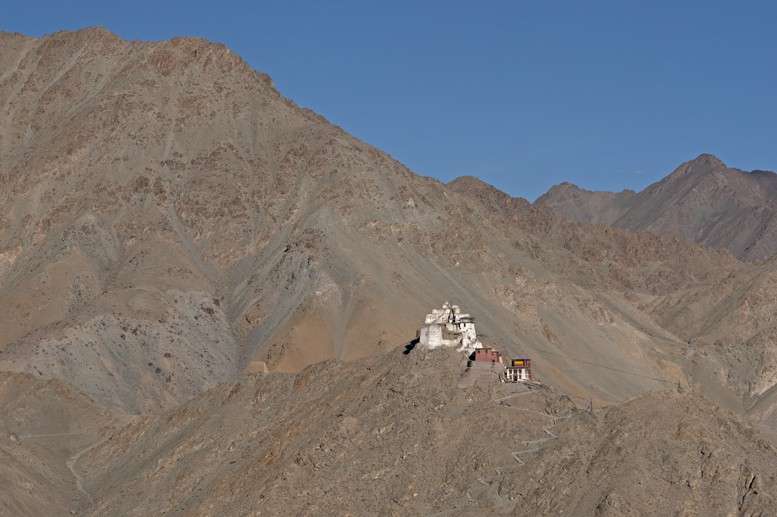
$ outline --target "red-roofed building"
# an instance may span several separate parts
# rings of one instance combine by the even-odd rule
[[[501,353],[493,349],[487,347],[477,348],[474,353],[474,362],[481,362],[496,363],[503,364],[502,361]]]

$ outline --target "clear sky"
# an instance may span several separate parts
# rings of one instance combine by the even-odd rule
[[[0,12],[0,30],[37,36],[58,31],[100,25],[127,39],[156,40],[179,36],[198,36],[226,44],[255,68],[270,75],[283,95],[321,114],[359,138],[387,152],[417,173],[448,181],[460,175],[475,175],[511,194],[533,200],[557,182],[569,181],[592,190],[642,189],[704,151],[716,155],[733,168],[777,170],[777,2],[771,1],[487,1],[338,1],[168,1],[4,0]]]

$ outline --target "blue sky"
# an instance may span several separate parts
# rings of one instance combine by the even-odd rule
[[[642,189],[704,151],[716,155],[733,168],[777,170],[777,2],[603,1],[363,1],[206,2],[198,0],[151,2],[5,0],[0,18],[0,30],[38,36],[60,30],[100,25],[127,39],[156,40],[179,36],[198,36],[226,44],[255,68],[269,74],[282,94],[321,114],[359,138],[386,151],[417,173],[448,181],[460,175],[475,175],[511,194],[533,200],[557,182],[569,181],[592,190]]]

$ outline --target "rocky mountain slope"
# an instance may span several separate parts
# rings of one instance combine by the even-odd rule
[[[775,255],[777,249],[777,174],[765,171],[746,172],[728,167],[715,156],[702,155],[682,165],[665,178],[640,192],[626,191],[619,193],[587,191],[568,183],[558,185],[536,200],[537,204],[551,208],[557,215],[578,221],[611,225],[635,231],[647,231],[681,236],[703,245],[719,248],[726,248],[743,260],[763,260]]]
[[[445,184],[415,175],[389,157],[279,95],[267,77],[251,69],[225,47],[192,38],[150,43],[126,42],[99,28],[35,39],[4,34],[0,98],[6,114],[1,123],[2,249],[0,368],[67,380],[104,405],[134,412],[151,412],[177,405],[217,383],[232,381],[255,360],[265,361],[271,370],[294,371],[329,357],[352,359],[384,351],[411,341],[424,314],[447,298],[458,301],[479,318],[481,330],[512,355],[532,355],[545,381],[586,397],[621,400],[678,380],[690,382],[683,345],[718,321],[709,310],[722,293],[735,293],[730,310],[741,306],[771,265],[757,271],[723,252],[703,249],[679,239],[576,224],[555,217],[551,211],[508,196],[471,177]],[[741,344],[773,327],[773,317],[745,319],[730,335]],[[768,292],[760,301],[764,312],[776,302]],[[687,305],[683,320],[667,315],[668,305],[675,314]],[[580,359],[595,365],[580,369]]]
[[[112,428],[118,429],[127,422],[122,416],[113,414],[65,383],[53,380],[43,381],[30,374],[0,372],[0,487],[0,515],[64,515],[73,507],[89,503],[72,468],[79,457],[78,453],[101,441],[105,432]]]
[[[574,222],[469,177],[446,184],[416,175],[383,153],[279,95],[268,77],[253,70],[225,47],[198,39],[129,43],[100,28],[40,37],[0,34],[0,335],[0,370],[5,377],[1,483],[10,488],[0,501],[10,513],[37,514],[48,506],[102,514],[162,512],[201,515],[260,511],[276,514],[283,503],[302,513],[346,507],[350,513],[449,513],[648,512],[643,494],[672,492],[666,507],[687,504],[689,514],[743,513],[771,507],[773,451],[763,439],[775,425],[777,262],[742,263],[726,250],[702,247],[682,238]],[[511,356],[528,356],[547,389],[520,395],[499,387],[456,388],[462,357],[401,353],[429,311],[451,299],[476,316],[483,339]],[[677,447],[671,456],[648,439],[652,434]],[[575,408],[590,403],[610,410],[590,415]],[[263,363],[273,372],[264,376],[245,376]],[[640,496],[633,486],[644,479],[647,487]],[[618,465],[624,470],[618,478],[606,474]],[[619,449],[603,436],[621,439]],[[668,394],[680,384],[685,395]],[[289,504],[289,492],[303,495]]]
[[[95,515],[145,515],[151,509],[158,515],[276,515],[280,514],[399,515],[558,515],[769,515],[774,509],[777,450],[742,419],[689,391],[659,390],[622,404],[590,412],[556,390],[502,384],[457,388],[465,357],[451,350],[414,350],[406,355],[399,350],[349,363],[331,360],[308,367],[297,375],[277,373],[243,377],[238,383],[215,388],[174,410],[154,416],[136,416],[121,424],[107,425],[68,461],[80,484],[71,486],[69,504],[53,506],[67,512]],[[40,438],[17,438],[14,447],[31,447]],[[36,493],[42,488],[33,480],[28,491]]]
[[[387,156],[280,96],[266,76],[254,71],[223,46],[191,38],[156,43],[126,42],[103,30],[93,29],[39,39],[3,34],[0,97],[5,113],[0,130],[2,201],[0,304],[6,317],[0,319],[0,367],[69,380],[98,401],[128,410],[146,412],[173,406],[218,383],[236,378],[251,360],[264,360],[275,370],[296,370],[326,357],[356,358],[400,345],[412,339],[421,316],[447,298],[459,299],[482,318],[496,340],[515,352],[571,332],[559,327],[573,320],[581,338],[602,341],[596,334],[612,333],[605,341],[635,340],[635,351],[612,350],[612,360],[636,371],[650,338],[632,338],[634,326],[616,324],[618,308],[605,309],[588,289],[603,284],[624,293],[624,282],[661,294],[695,282],[688,268],[721,278],[740,265],[726,255],[690,250],[682,258],[644,248],[644,237],[621,236],[631,255],[618,242],[616,256],[604,257],[597,250],[613,245],[609,235],[589,235],[522,201],[504,200],[501,194],[469,192],[464,184],[445,186],[429,178],[418,177]],[[647,389],[643,379],[628,387],[617,380],[602,383],[599,395],[618,398]],[[549,355],[548,375],[572,386],[584,381],[568,377]],[[665,366],[653,364],[654,376],[660,377]],[[537,292],[548,292],[538,307]]]

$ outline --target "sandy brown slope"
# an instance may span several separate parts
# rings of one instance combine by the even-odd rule
[[[243,378],[238,384],[219,387],[170,412],[151,417],[138,417],[121,430],[102,433],[104,440],[79,458],[79,466],[86,474],[83,486],[95,503],[83,509],[94,515],[143,515],[151,508],[164,515],[284,514],[395,515],[541,515],[550,514],[591,515],[768,515],[774,512],[776,450],[740,418],[692,393],[659,392],[592,413],[579,408],[566,396],[548,389],[526,390],[513,384],[461,389],[456,386],[464,357],[454,352],[416,350],[405,356],[399,351],[350,363],[327,361],[308,368],[295,376],[281,373]]]
[[[594,293],[605,319],[616,313],[635,328],[634,336],[648,335],[658,345],[651,348],[663,358],[672,360],[663,371],[664,378],[674,372],[678,381],[691,383],[717,403],[740,413],[745,413],[766,432],[771,432],[777,419],[774,409],[776,360],[775,356],[777,300],[775,285],[777,261],[773,258],[752,266],[737,266],[720,256],[713,258],[681,239],[668,240],[649,233],[632,234],[604,225],[579,225],[563,220],[541,216],[543,207],[535,207],[538,212],[534,216],[516,215],[527,203],[510,197],[473,178],[460,178],[450,185],[483,201],[493,213],[513,220],[530,235],[541,236],[541,243],[533,243],[530,247],[544,267]],[[601,360],[600,366],[622,368],[610,353],[611,347],[598,348],[606,341],[578,329],[556,333],[565,324],[557,318],[570,312],[558,306],[555,314],[546,312],[543,322],[554,321],[548,341],[574,340],[577,335],[597,344],[592,348],[575,347],[579,358]],[[549,352],[547,347],[532,350],[540,357]],[[578,367],[574,361],[560,363],[566,368]],[[650,325],[645,326],[645,315],[649,316]]]
[[[768,429],[774,429],[777,419],[774,413],[774,387],[777,380],[777,358],[775,344],[777,340],[777,326],[773,315],[777,309],[777,260],[773,258],[755,267],[734,273],[722,281],[710,286],[702,286],[677,292],[669,296],[647,302],[642,308],[655,315],[658,322],[688,343],[683,370],[689,375],[708,387],[707,396],[736,411],[747,411],[751,418]]]
[[[637,193],[626,191],[619,193],[588,191],[568,183],[556,186],[538,199],[537,204],[552,208],[558,215],[578,221],[607,224],[636,231],[644,230],[682,236],[705,246],[724,247],[743,260],[763,260],[777,253],[777,174],[765,171],[746,172],[728,167],[716,157],[705,154],[683,164],[667,177]]]
[[[121,416],[113,414],[67,384],[55,380],[44,381],[27,374],[0,372],[0,488],[0,515],[64,515],[72,508],[92,503],[80,484],[80,473],[74,467],[81,454],[97,443],[108,430],[124,422]]]
[[[286,321],[312,296],[335,297],[331,311],[306,310],[316,338],[286,359],[288,369],[343,352],[333,341],[343,337],[349,312],[339,322],[333,315],[349,304],[348,290],[364,282],[363,274],[339,257],[326,256],[326,246],[342,247],[335,234],[324,243],[324,228],[332,217],[339,221],[349,207],[325,206],[334,195],[396,196],[381,177],[361,178],[361,166],[407,176],[407,170],[277,95],[268,78],[253,71],[225,48],[196,39],[157,43],[127,43],[99,28],[37,40],[11,35],[4,36],[3,53],[7,63],[0,93],[7,115],[0,130],[2,140],[3,224],[0,240],[3,250],[2,303],[5,316],[0,322],[4,367],[67,377],[96,398],[137,411],[174,405],[221,380],[235,377],[255,351],[275,334],[294,335]],[[394,212],[401,217],[399,201]]]
[[[693,291],[715,300],[726,291],[725,278],[744,290],[758,272],[725,252],[700,248],[682,239],[572,223],[470,178],[447,185],[417,176],[384,154],[280,96],[267,77],[253,70],[223,46],[192,38],[150,43],[126,42],[99,28],[34,39],[2,34],[0,101],[6,114],[0,121],[0,257],[0,368],[32,372],[46,378],[65,378],[99,402],[128,411],[149,413],[172,407],[219,383],[235,380],[251,359],[264,360],[277,371],[294,371],[326,358],[354,359],[401,346],[412,338],[425,313],[449,298],[477,316],[480,330],[511,354],[532,356],[543,381],[583,397],[619,401],[678,382],[695,382],[688,367],[687,338],[661,307]],[[772,318],[744,323],[742,336],[755,336]],[[737,393],[729,406],[741,407]]]

